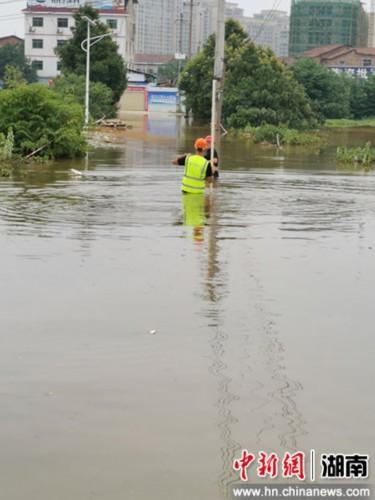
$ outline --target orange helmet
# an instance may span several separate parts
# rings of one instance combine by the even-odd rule
[[[194,148],[197,150],[202,150],[207,149],[207,143],[205,139],[203,138],[199,138],[195,141]]]

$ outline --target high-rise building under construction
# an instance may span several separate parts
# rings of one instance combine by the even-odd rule
[[[346,45],[354,47],[366,47],[368,35],[368,22],[367,15],[360,0],[292,0],[290,26],[289,53],[293,56],[318,46],[333,45]]]

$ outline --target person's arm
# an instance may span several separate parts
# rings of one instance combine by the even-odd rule
[[[179,157],[176,159],[172,161],[173,166],[174,165],[183,166],[185,165],[186,157],[188,155],[184,155],[184,156]]]
[[[218,166],[219,162],[219,159],[218,154],[215,148],[214,150],[214,159],[213,161],[215,166]]]

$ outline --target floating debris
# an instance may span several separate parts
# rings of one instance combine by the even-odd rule
[[[97,123],[102,126],[107,127],[116,128],[114,129],[120,128],[124,129],[128,128],[128,127],[125,121],[118,119],[101,119],[103,120],[99,120],[95,123]]]

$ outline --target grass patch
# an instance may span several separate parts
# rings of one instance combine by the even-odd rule
[[[336,153],[336,160],[342,164],[360,166],[367,167],[375,164],[375,149],[372,147],[370,141],[362,147],[348,148],[344,148],[338,147]]]
[[[344,128],[367,127],[375,127],[375,118],[368,118],[366,119],[357,120],[353,119],[332,119],[326,120],[325,125],[328,128]]]
[[[302,132],[295,129],[290,129],[286,127],[271,125],[263,125],[259,127],[248,127],[238,133],[253,140],[254,143],[261,143],[279,146],[287,145],[288,146],[305,146],[318,147],[322,145],[322,138],[317,133],[311,132]]]

